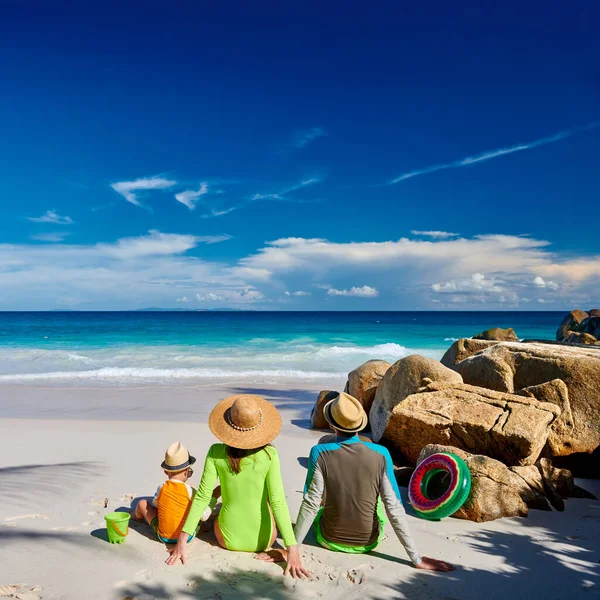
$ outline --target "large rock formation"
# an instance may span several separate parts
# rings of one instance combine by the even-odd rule
[[[392,445],[410,465],[414,465],[422,448],[428,444],[440,444],[456,446],[466,451],[489,456],[510,465],[531,465],[536,461],[548,438],[551,423],[560,415],[560,410],[556,405],[510,394],[497,392],[461,383],[438,383],[430,384],[419,393],[410,395],[393,409],[383,439]]]
[[[466,383],[498,391],[512,393],[518,390],[559,379],[565,383],[568,390],[568,398],[572,415],[573,428],[554,443],[554,455],[567,455],[577,452],[593,452],[600,444],[600,351],[594,345],[589,348],[535,343],[517,343],[499,342],[452,365]],[[459,354],[447,352],[442,361],[449,366],[449,359]]]
[[[462,383],[462,377],[454,371],[443,366],[439,361],[418,355],[411,355],[398,361],[387,370],[378,387],[375,396],[369,415],[369,419],[374,441],[379,441],[384,434],[391,414],[395,407],[410,395],[415,393],[422,387],[431,382],[449,382]]]
[[[407,396],[392,409],[383,439],[392,445],[410,465],[414,465],[422,448],[430,443],[457,446],[466,451],[489,456],[510,465],[529,465],[535,463],[547,440],[551,425],[560,414],[560,408],[554,404],[511,394],[497,392],[461,383],[437,382],[428,384],[417,393]]]
[[[323,414],[323,407],[330,401],[336,398],[340,394],[335,391],[326,390],[320,392],[311,412],[310,419],[310,425],[312,429],[329,429],[330,427]]]
[[[543,459],[536,465],[520,467],[516,466],[508,467],[498,461],[486,456],[470,454],[454,447],[431,444],[424,447],[418,458],[419,463],[426,458],[438,452],[450,452],[465,460],[470,470],[472,481],[471,492],[466,502],[453,516],[459,518],[480,522],[488,521],[503,517],[527,516],[530,509],[551,510],[548,501],[558,510],[564,510],[563,499],[571,497],[593,498],[593,495],[575,485],[571,473],[567,470],[554,468],[549,461]]]
[[[556,341],[564,341],[567,337],[568,332],[573,331],[577,331],[578,326],[584,319],[588,317],[588,313],[579,309],[577,309],[572,311],[564,318],[559,327],[556,334]]]
[[[515,332],[512,328],[505,329],[499,328],[491,328],[472,337],[476,340],[499,341],[519,341],[519,339]]]
[[[347,388],[349,394],[360,401],[368,415],[374,400],[377,388],[383,377],[391,365],[388,361],[378,360],[369,360],[349,373]]]

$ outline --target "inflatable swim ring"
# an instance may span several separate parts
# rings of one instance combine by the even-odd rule
[[[452,453],[437,453],[427,458],[418,465],[410,479],[408,491],[409,500],[419,517],[430,520],[438,520],[453,514],[463,505],[469,495],[471,487],[471,475],[468,467],[462,459]]]

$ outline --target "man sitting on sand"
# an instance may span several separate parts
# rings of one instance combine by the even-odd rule
[[[134,519],[148,522],[160,541],[167,544],[176,544],[189,511],[194,490],[187,482],[193,474],[192,466],[195,462],[195,458],[191,456],[186,448],[179,442],[175,442],[166,450],[165,459],[161,465],[168,479],[159,486],[151,503],[144,499],[140,500],[133,515]],[[216,488],[210,503],[202,516],[201,521],[207,521],[210,517],[221,490]],[[195,533],[189,536],[188,542],[194,538]]]
[[[324,406],[324,416],[337,436],[334,442],[317,444],[311,449],[303,501],[298,516],[295,532],[298,544],[301,545],[314,521],[318,544],[328,549],[350,553],[364,553],[373,550],[382,540],[384,519],[381,504],[382,500],[393,528],[416,568],[439,571],[451,571],[455,567],[443,561],[420,556],[409,531],[405,511],[401,502],[399,490],[394,476],[392,460],[387,449],[377,444],[364,442],[357,434],[367,425],[367,416],[360,402],[345,392]]]

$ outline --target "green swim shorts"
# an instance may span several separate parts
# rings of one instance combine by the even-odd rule
[[[176,539],[169,539],[161,537],[158,530],[158,515],[150,522],[150,525],[160,541],[166,544],[175,544],[179,541]],[[188,543],[192,541],[197,533],[200,525],[196,531],[193,535],[190,535],[188,539]]]
[[[379,531],[379,536],[375,542],[366,546],[351,546],[335,542],[330,542],[323,537],[320,526],[323,508],[320,509],[315,519],[315,530],[318,543],[325,548],[334,551],[356,554],[366,553],[377,547],[383,538],[384,532],[385,519],[383,507],[381,501],[378,501],[377,508],[377,516],[380,528]]]

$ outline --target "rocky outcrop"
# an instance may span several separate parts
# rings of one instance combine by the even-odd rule
[[[557,456],[564,452],[563,442],[570,439],[573,433],[573,417],[569,400],[568,389],[565,383],[561,379],[557,379],[535,386],[531,386],[518,391],[516,394],[536,399],[541,402],[546,402],[554,404],[560,408],[561,412],[560,416],[552,423],[550,432],[548,438],[547,445],[551,456]]]
[[[484,350],[497,344],[498,342],[493,341],[477,340],[470,338],[462,338],[452,344],[450,348],[445,353],[440,362],[445,366],[452,369],[458,363],[482,350]]]
[[[348,374],[347,392],[361,403],[368,415],[373,403],[378,386],[391,364],[386,361],[380,360],[369,360]]]
[[[397,450],[409,465],[414,465],[422,448],[428,444],[452,445],[477,454],[484,454],[510,465],[529,465],[535,463],[548,438],[551,425],[560,414],[560,409],[557,405],[507,393],[502,393],[460,383],[448,382],[435,382],[406,397],[392,408],[383,439]]]
[[[503,517],[527,516],[530,509],[551,510],[549,502],[559,510],[564,510],[564,498],[579,497],[593,498],[593,495],[575,485],[571,473],[567,470],[554,468],[549,460],[543,459],[535,465],[509,467],[498,461],[483,455],[474,455],[453,447],[430,444],[424,447],[418,458],[419,463],[426,458],[438,452],[450,452],[465,460],[470,470],[472,482],[470,495],[464,505],[452,516],[479,522],[484,522]]]
[[[556,334],[556,341],[564,341],[567,337],[567,333],[571,331],[577,331],[578,326],[584,319],[588,317],[588,313],[579,309],[577,309],[572,311],[564,318],[559,327]]]
[[[473,336],[473,339],[477,340],[498,341],[519,341],[519,339],[514,330],[515,329],[509,328],[505,329],[499,328],[493,328]]]
[[[442,365],[439,361],[418,355],[411,355],[398,361],[388,369],[378,386],[370,412],[369,419],[374,441],[380,441],[387,427],[390,416],[395,407],[406,398],[417,391],[425,385],[432,382],[449,382],[462,383],[462,377],[452,370]]]
[[[590,316],[582,321],[577,329],[577,332],[583,335],[588,335],[592,336],[597,339],[600,338],[600,316]]]
[[[598,339],[592,335],[587,333],[583,333],[575,332],[569,331],[571,332],[567,332],[567,337],[565,341],[570,344],[574,344],[593,345],[598,343]]]
[[[323,407],[330,401],[336,398],[339,394],[335,391],[326,390],[320,392],[315,404],[311,412],[310,419],[310,427],[313,429],[330,429],[328,422],[325,419],[323,413]]]
[[[454,367],[466,383],[498,391],[511,393],[526,388],[559,379],[566,384],[572,417],[573,427],[566,435],[561,437],[554,445],[555,456],[586,452],[591,454],[600,444],[600,350],[593,346],[588,348],[580,346],[548,345],[537,343],[522,344],[518,343],[500,342],[460,361]]]

